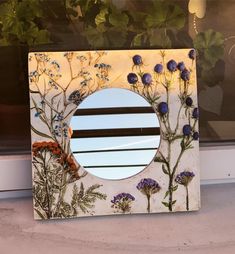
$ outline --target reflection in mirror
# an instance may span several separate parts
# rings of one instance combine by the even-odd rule
[[[144,98],[137,94],[128,90],[115,88],[109,88],[94,93],[85,99],[79,106],[71,120],[71,127],[73,131],[71,142],[71,149],[77,161],[90,173],[96,176],[106,179],[123,179],[135,175],[144,169],[153,159],[159,146],[160,140],[160,133],[159,122],[156,114],[151,106]]]

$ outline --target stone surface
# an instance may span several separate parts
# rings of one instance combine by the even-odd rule
[[[153,254],[151,253],[171,254],[176,253],[199,254],[235,254],[235,184],[226,184],[222,185],[202,186],[202,209],[198,212],[166,214],[136,215],[99,217],[61,220],[43,221],[34,221],[33,218],[32,198],[0,200],[0,254],[20,253],[29,254],[51,254],[55,253],[84,254],[94,253],[111,254],[127,254],[131,253],[140,254]]]

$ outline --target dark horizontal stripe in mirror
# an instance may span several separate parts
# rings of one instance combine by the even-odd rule
[[[155,113],[154,109],[151,107],[115,107],[111,108],[93,108],[77,109],[74,114],[74,116],[79,116],[96,115],[105,115],[124,114],[134,114],[151,113]]]
[[[115,137],[134,136],[143,136],[160,135],[160,128],[158,127],[155,128],[151,127],[149,128],[131,128],[111,129],[101,129],[81,130],[73,130],[72,138],[87,138],[106,137]]]
[[[82,167],[86,168],[117,168],[121,167],[119,168],[124,167],[144,167],[148,165],[149,164],[134,164],[136,165],[131,164],[129,165],[99,165],[85,166]]]
[[[133,151],[141,151],[156,150],[158,149],[158,147],[154,147],[152,148],[136,148],[120,149],[111,149],[91,150],[77,151],[73,151],[74,154],[90,153],[100,153],[104,152],[102,153],[111,152],[121,152],[126,151],[124,152]]]

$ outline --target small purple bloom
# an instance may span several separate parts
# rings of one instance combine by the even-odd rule
[[[187,124],[183,126],[183,132],[184,136],[190,136],[192,129],[190,125],[188,124]]]
[[[168,108],[168,104],[165,102],[161,102],[160,104],[159,102],[158,109],[159,113],[162,115],[163,115],[167,114],[169,109]]]
[[[154,68],[154,71],[159,74],[162,73],[163,69],[163,65],[161,64],[156,64]]]
[[[180,75],[181,79],[185,81],[189,81],[190,79],[190,71],[189,71],[186,69],[184,69],[181,73]]]
[[[146,195],[150,195],[155,193],[159,191],[160,189],[160,185],[153,179],[149,178],[145,178],[143,179],[138,183],[137,188],[139,190],[144,194]]]
[[[70,102],[76,104],[74,105],[79,105],[83,100],[83,96],[80,92],[79,90],[76,90],[74,91],[69,95],[68,100]]]
[[[194,49],[193,49],[189,51],[188,55],[190,59],[194,60],[196,56],[196,53]]]
[[[145,85],[150,85],[152,82],[152,78],[151,74],[147,73],[145,73],[142,77],[142,83]]]
[[[193,103],[193,101],[191,97],[187,97],[185,101],[185,104],[189,107],[191,107]]]
[[[179,62],[177,66],[178,70],[183,71],[185,69],[185,65],[184,62]]]
[[[184,186],[186,189],[186,210],[189,210],[189,197],[188,186],[189,184],[195,176],[196,175],[192,172],[188,171],[184,171],[180,173],[176,176],[175,181],[177,183]]]
[[[130,212],[131,208],[131,204],[135,199],[135,197],[128,193],[123,193],[125,192],[121,193],[120,193],[113,197],[112,201],[111,199],[112,207],[113,208],[114,208],[119,212],[125,213],[126,212]]]
[[[135,55],[135,57],[134,55],[132,59],[134,63],[134,65],[139,65],[143,64],[142,59],[143,58],[139,55]]]
[[[149,178],[145,178],[141,180],[136,187],[141,193],[147,197],[147,211],[150,212],[150,199],[151,195],[156,193],[160,191],[161,187],[160,186],[154,179]]]
[[[131,84],[136,84],[138,80],[138,78],[136,74],[134,73],[129,73],[127,77],[128,82]]]
[[[61,112],[57,114],[56,113],[55,120],[56,121],[62,121],[64,118],[63,113]]]
[[[198,140],[199,138],[199,133],[198,132],[194,132],[193,134],[193,138],[194,140]]]
[[[196,119],[200,118],[199,117],[199,112],[198,108],[194,108],[192,113],[192,117]]]
[[[191,181],[195,175],[193,172],[188,171],[184,171],[180,173],[176,176],[175,181],[179,184],[186,186],[188,186],[188,185]]]
[[[174,60],[170,60],[167,64],[167,69],[171,72],[175,72],[177,69],[177,64]]]
[[[37,111],[34,116],[37,117],[39,117],[41,114],[41,112]]]

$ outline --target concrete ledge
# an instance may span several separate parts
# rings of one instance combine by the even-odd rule
[[[67,253],[72,254],[113,254],[161,254],[185,253],[190,254],[235,254],[235,184],[222,184],[214,185],[202,186],[202,209],[198,212],[167,214],[136,215],[122,216],[114,216],[86,218],[55,221],[49,221],[39,222],[33,220],[32,211],[32,198],[0,200],[0,238],[1,254],[21,253],[28,254],[54,254],[52,253],[61,254]]]

